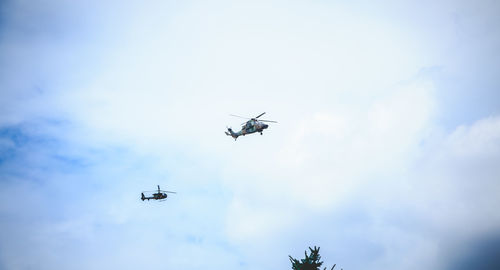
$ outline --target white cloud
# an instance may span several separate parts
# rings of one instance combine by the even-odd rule
[[[458,158],[462,157],[466,158],[487,157],[496,157],[500,151],[500,119],[497,117],[490,117],[476,122],[471,126],[466,126],[464,125],[460,126],[451,134],[446,143],[448,152]]]
[[[87,268],[109,267],[118,261],[121,267],[154,267],[161,257],[176,268],[238,268],[289,267],[287,252],[320,243],[327,259],[333,254],[342,254],[335,263],[364,268],[412,269],[423,266],[413,263],[426,261],[428,268],[438,265],[444,248],[500,227],[497,214],[499,133],[499,117],[489,117],[449,132],[439,127],[435,116],[444,112],[440,96],[445,91],[433,76],[425,77],[422,67],[437,66],[459,77],[470,70],[471,59],[486,59],[497,39],[489,36],[494,30],[478,31],[496,21],[495,13],[483,5],[473,11],[452,1],[423,5],[419,2],[371,4],[257,2],[247,3],[161,3],[152,0],[140,5],[109,2],[95,8],[50,2],[49,6],[29,9],[43,14],[68,13],[55,21],[59,31],[45,31],[32,42],[21,42],[15,34],[1,42],[3,60],[11,69],[10,75],[1,77],[2,94],[0,124],[39,123],[38,118],[64,118],[66,129],[56,125],[35,126],[30,132],[66,142],[61,148],[25,148],[15,166],[19,171],[26,164],[32,165],[22,178],[51,179],[30,202],[16,206],[2,204],[2,216],[22,211],[22,218],[33,218],[36,212],[47,213],[51,203],[69,200],[67,208],[55,208],[61,219],[46,218],[37,230],[30,227],[15,230],[15,224],[1,225],[15,237],[40,233],[41,238],[31,238],[7,251],[4,245],[1,258],[9,268],[39,264],[48,269],[70,264],[81,253],[88,261]],[[251,135],[234,141],[223,134],[225,124],[237,128],[241,120],[228,117],[229,113],[253,116],[266,110],[268,119],[277,120],[263,136]],[[180,192],[165,205],[137,206],[136,191],[164,180]],[[50,155],[81,156],[87,169],[76,172],[43,172],[46,167],[69,170]],[[82,197],[49,197],[62,191],[69,180],[76,186],[84,186]],[[36,249],[48,248],[68,253],[64,260],[52,254],[37,253]],[[11,140],[0,138],[0,148],[16,147]],[[25,187],[19,183],[3,193],[20,193]],[[468,48],[469,37],[477,35],[481,42]],[[65,250],[65,244],[81,243],[81,248]],[[482,57],[461,57],[470,50]],[[33,259],[22,265],[19,256]],[[104,248],[93,251],[92,245],[100,245]],[[59,41],[57,33],[68,39]]]

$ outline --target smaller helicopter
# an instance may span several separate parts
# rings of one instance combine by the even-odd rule
[[[165,199],[168,197],[167,193],[171,193],[176,194],[176,192],[160,190],[160,186],[158,184],[158,190],[156,191],[145,191],[141,193],[141,199],[142,201],[147,200],[149,201],[151,199],[156,200],[160,200],[160,201]],[[144,193],[149,193],[153,196],[145,196]],[[153,193],[153,192],[157,192],[158,193]]]
[[[230,128],[224,133],[227,135],[232,137],[236,140],[239,136],[245,136],[245,135],[253,133],[258,132],[262,135],[263,134],[263,130],[268,128],[268,125],[263,122],[268,122],[277,123],[276,121],[268,120],[259,120],[257,119],[266,113],[264,112],[262,113],[256,117],[252,118],[243,117],[236,115],[230,115],[233,116],[248,119],[250,119],[246,122],[242,123],[242,126],[241,131],[235,132]]]

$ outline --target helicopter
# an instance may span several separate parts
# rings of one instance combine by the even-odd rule
[[[161,201],[167,198],[168,197],[167,193],[171,193],[176,194],[176,192],[160,190],[160,186],[158,184],[158,188],[157,193],[152,193],[155,192],[157,191],[145,191],[141,193],[141,199],[142,201],[147,200],[149,201],[151,199],[155,200],[159,200]],[[145,196],[144,193],[151,193],[152,196]]]
[[[264,112],[259,115],[253,118],[249,118],[231,114],[231,116],[238,117],[246,119],[250,119],[246,122],[242,123],[242,126],[241,131],[235,132],[229,127],[228,126],[228,131],[225,132],[226,135],[232,137],[236,140],[239,136],[243,136],[257,132],[258,132],[262,135],[263,134],[263,130],[268,128],[268,124],[263,123],[266,122],[277,123],[276,121],[268,120],[259,120],[258,118],[265,114],[265,112]]]

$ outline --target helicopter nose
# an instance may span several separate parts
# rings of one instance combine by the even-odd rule
[[[263,129],[267,129],[268,127],[267,123],[266,125],[265,123],[263,126]]]

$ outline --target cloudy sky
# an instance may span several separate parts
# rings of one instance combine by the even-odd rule
[[[465,1],[228,1],[133,1],[9,0],[0,2],[0,269],[244,269],[291,269],[288,256],[301,257],[308,246],[319,246],[327,267],[336,264],[346,270],[365,269],[498,269],[500,262],[500,58],[500,4],[493,0]],[[237,129],[242,121],[228,114],[255,116],[266,111],[265,119],[278,120],[261,136],[257,134],[234,140],[223,133],[227,125]],[[157,186],[179,192],[164,202],[141,202],[139,193]]]

